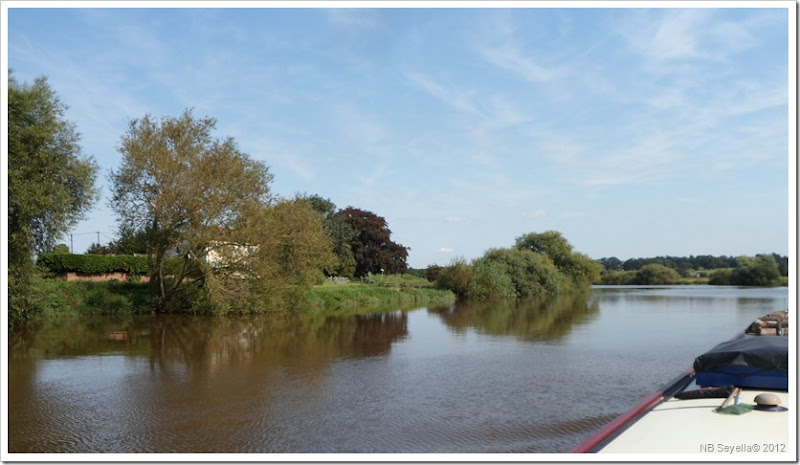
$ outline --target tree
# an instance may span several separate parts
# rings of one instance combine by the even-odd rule
[[[652,263],[644,266],[635,273],[632,284],[645,285],[665,285],[677,283],[680,279],[680,275],[674,270],[663,265],[655,263]]]
[[[356,263],[350,243],[357,235],[356,231],[346,222],[343,216],[336,214],[336,205],[328,199],[325,199],[318,195],[298,197],[307,201],[315,211],[319,212],[323,218],[323,230],[331,239],[334,253],[338,257],[338,261],[326,269],[326,273],[331,276],[353,277],[356,269]]]
[[[97,167],[90,157],[83,155],[79,143],[80,137],[73,123],[65,119],[67,106],[61,102],[44,77],[37,78],[32,85],[20,84],[10,74],[8,89],[8,224],[9,312],[12,321],[36,309],[31,282],[34,273],[33,254],[51,251],[58,239],[80,220],[90,208],[97,195],[94,185]]]
[[[572,247],[566,239],[558,231],[547,231],[543,233],[529,233],[519,237],[516,240],[515,247],[521,249],[525,249],[548,256],[557,265],[567,257],[572,254]]]
[[[552,259],[547,256],[528,249],[516,248],[505,248],[501,249],[490,249],[485,253],[484,258],[493,261],[500,262],[505,266],[514,286],[517,296],[521,297],[544,296],[552,296],[561,293],[566,286],[566,279],[555,265]]]
[[[610,257],[608,258],[601,258],[598,262],[602,264],[607,271],[622,271],[622,261],[616,257]]]
[[[468,296],[473,284],[473,270],[462,257],[454,260],[450,265],[441,269],[438,274],[437,279],[437,285],[441,288],[450,290],[459,297],[464,297]]]
[[[730,283],[733,285],[746,286],[771,286],[775,285],[780,276],[778,263],[773,255],[767,255],[761,254],[754,257],[743,256],[738,258],[737,266],[733,271],[730,277]]]
[[[406,261],[409,249],[390,240],[391,232],[385,219],[371,212],[350,207],[336,213],[347,224],[356,232],[356,236],[349,242],[356,263],[355,276],[364,276],[370,273],[404,273],[408,267]]]
[[[91,158],[82,154],[79,144],[80,136],[73,124],[65,119],[66,105],[60,101],[44,77],[37,78],[31,86],[18,84],[13,75],[9,77],[8,102],[8,130],[9,256],[10,264],[18,264],[30,261],[34,253],[41,253],[52,249],[58,239],[83,217],[98,195],[94,183],[97,167]]]
[[[57,245],[53,248],[52,253],[57,254],[68,254],[70,253],[70,249],[67,245],[62,243]]]
[[[474,299],[490,299],[516,297],[517,293],[513,282],[504,263],[498,261],[482,258],[474,261],[472,266],[473,272],[472,281],[468,293],[468,297]]]
[[[149,248],[148,243],[148,237],[145,230],[134,231],[123,228],[119,230],[119,237],[105,245],[94,243],[90,245],[86,252],[88,254],[100,254],[104,255],[111,254],[120,255],[147,254]]]
[[[547,231],[539,234],[530,233],[517,238],[515,246],[517,249],[528,250],[549,257],[553,262],[560,272],[568,276],[573,286],[578,290],[588,289],[592,283],[598,281],[603,265],[583,254],[573,251],[572,245],[557,231]]]
[[[265,233],[258,220],[272,201],[268,184],[274,179],[267,166],[240,151],[232,138],[214,139],[211,134],[217,122],[212,118],[197,118],[188,110],[178,117],[166,117],[158,121],[149,115],[131,121],[127,132],[122,138],[119,150],[123,158],[121,167],[109,174],[113,189],[111,205],[119,216],[120,229],[145,232],[151,271],[151,295],[155,309],[165,312],[174,308],[175,297],[189,275],[200,273],[207,278],[210,273],[208,267],[197,269],[198,260],[215,249],[236,246],[247,247],[258,243]],[[164,264],[169,252],[179,246],[182,251],[180,264],[166,274]]]
[[[323,270],[331,268],[337,261],[330,238],[324,231],[322,219],[308,201],[301,199],[281,200],[276,206],[267,210],[265,228],[268,233],[263,237],[253,258],[255,273],[260,277],[257,281],[263,297],[269,299],[272,306],[283,305],[293,307],[300,303],[304,292],[313,284],[322,282],[324,278]]]
[[[215,313],[237,313],[292,309],[304,302],[305,293],[313,284],[323,282],[323,270],[337,259],[332,253],[330,240],[322,229],[322,217],[303,199],[279,200],[276,205],[263,209],[259,215],[250,218],[255,229],[267,232],[258,238],[258,242],[245,248],[224,246],[218,248],[218,257],[226,265],[212,270],[205,266],[204,289],[209,311]]]

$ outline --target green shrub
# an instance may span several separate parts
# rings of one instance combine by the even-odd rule
[[[748,286],[772,286],[776,285],[781,275],[779,269],[777,261],[773,256],[761,254],[754,257],[743,256],[738,258],[737,265],[730,278],[731,285]]]
[[[437,284],[440,288],[450,290],[459,297],[466,297],[469,293],[472,284],[473,270],[462,258],[454,261],[451,265],[444,268],[440,271],[437,281]]]
[[[730,268],[715,270],[711,275],[708,284],[711,285],[729,285],[731,276],[734,270]]]
[[[635,278],[636,271],[614,271],[603,273],[600,277],[600,284],[607,285],[628,285],[632,284]]]
[[[479,259],[473,265],[473,276],[472,283],[468,292],[468,297],[474,299],[491,299],[511,297],[516,297],[516,290],[504,264],[500,262],[486,259]]]
[[[146,257],[138,257],[131,255],[105,255],[87,254],[83,255],[73,254],[57,254],[43,254],[39,256],[38,265],[54,273],[62,273],[73,272],[85,274],[103,274],[117,272],[123,272],[132,275],[140,275],[148,273],[148,266]]]
[[[668,285],[677,283],[680,279],[680,275],[675,270],[659,264],[649,264],[644,266],[635,273],[632,284],[643,285]]]

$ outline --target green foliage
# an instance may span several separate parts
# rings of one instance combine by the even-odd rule
[[[515,247],[502,249],[489,249],[482,258],[474,260],[470,266],[463,260],[457,261],[445,268],[429,268],[430,274],[438,276],[437,283],[442,288],[449,289],[461,297],[480,299],[503,297],[530,297],[553,296],[570,292],[583,292],[589,289],[592,283],[598,280],[603,266],[581,253],[573,252],[571,245],[556,230],[540,234],[530,233],[517,238]]]
[[[69,247],[65,244],[58,244],[53,248],[52,253],[57,254],[68,254],[71,252],[70,251]]]
[[[428,280],[432,282],[437,282],[440,274],[443,268],[438,265],[431,265],[426,268],[424,277]]]
[[[122,272],[134,275],[145,275],[149,271],[146,257],[137,257],[130,255],[121,255],[117,256],[88,254],[84,255],[50,253],[52,254],[41,254],[38,259],[38,265],[54,273],[60,273],[73,272],[85,274],[104,274],[116,272]]]
[[[570,284],[577,290],[585,290],[590,288],[591,284],[597,281],[603,268],[600,264],[583,254],[574,252],[571,254],[561,259],[560,264],[556,264],[560,271],[569,277]]]
[[[710,279],[708,284],[713,285],[729,285],[731,281],[731,276],[733,272],[733,268],[725,268],[723,269],[715,270],[711,275]]]
[[[772,286],[776,285],[781,275],[777,261],[774,256],[761,254],[754,257],[739,257],[737,261],[737,266],[730,276],[730,282],[732,285],[745,286]]]
[[[470,299],[491,299],[516,297],[516,290],[505,264],[499,261],[483,258],[473,262],[473,278],[467,294]]]
[[[438,287],[452,291],[460,298],[466,297],[469,293],[472,285],[473,273],[472,268],[468,265],[464,259],[455,259],[451,264],[440,271],[437,281]]]
[[[396,288],[406,288],[410,287],[415,288],[433,288],[435,285],[426,279],[409,273],[397,274],[371,275],[369,278],[370,283],[378,285]]]
[[[80,136],[72,123],[64,119],[67,107],[59,99],[43,77],[36,79],[33,85],[21,85],[10,75],[8,90],[8,194],[9,252],[10,266],[30,260],[33,252],[43,253],[52,250],[56,240],[88,212],[97,195],[94,183],[97,167],[92,159],[82,155],[79,143]]]
[[[674,270],[662,265],[656,264],[647,264],[635,273],[633,280],[630,284],[645,285],[663,285],[676,284],[680,279],[680,275]]]
[[[350,242],[356,238],[358,234],[345,220],[343,216],[335,214],[336,210],[336,206],[329,199],[325,199],[317,194],[312,196],[300,196],[297,200],[304,200],[308,202],[314,210],[320,213],[323,218],[323,229],[332,241],[333,251],[338,258],[337,262],[326,268],[325,273],[330,276],[353,277],[355,273],[357,265],[351,247]]]
[[[37,278],[32,261],[34,254],[52,250],[56,241],[88,211],[97,195],[94,183],[97,167],[92,159],[81,154],[79,135],[73,124],[64,118],[67,107],[59,99],[43,77],[36,79],[32,85],[19,84],[10,72],[8,87],[8,250],[9,282],[9,316],[12,323],[39,311],[37,305],[41,304],[34,282]]]
[[[621,271],[623,263],[621,260],[616,257],[611,257],[607,258],[602,258],[597,261],[604,267],[606,271]]]
[[[341,310],[367,309],[371,311],[407,309],[423,306],[448,306],[455,302],[455,295],[451,292],[446,290],[408,286],[397,288],[380,285],[358,284],[345,284],[343,285],[327,285],[314,287],[307,296],[306,304],[313,308],[321,308]]]
[[[41,312],[43,300],[37,290],[36,282],[40,280],[35,266],[31,263],[23,263],[8,267],[8,320],[10,327],[29,317]]]
[[[105,245],[98,244],[94,243],[87,249],[86,253],[93,254],[101,254],[105,255],[109,254],[122,255],[126,255],[139,254],[143,255],[147,254],[150,250],[149,242],[147,232],[142,230],[138,231],[132,231],[122,228],[119,232],[119,237]]]
[[[116,281],[95,282],[81,281],[70,282],[54,279],[44,279],[38,276],[33,283],[35,291],[29,294],[35,296],[38,311],[36,315],[47,317],[59,315],[84,315],[89,314],[106,315],[144,313],[149,312],[147,284]]]
[[[613,272],[602,273],[600,277],[600,284],[607,285],[629,285],[633,284],[636,275],[636,271],[615,271]]]
[[[543,233],[529,233],[519,237],[516,239],[515,248],[527,250],[547,256],[558,266],[559,266],[572,255],[572,247],[566,239],[558,231],[547,231]]]
[[[597,281],[603,268],[600,264],[583,254],[574,251],[572,246],[558,231],[547,231],[543,233],[529,233],[516,239],[515,249],[528,250],[545,256],[551,259],[557,270],[568,278],[560,281],[569,286],[579,291],[588,289],[592,283]]]
[[[486,259],[503,263],[513,283],[517,297],[524,297],[556,295],[566,289],[566,279],[548,256],[528,249],[514,248],[510,249],[491,249],[484,255]]]
[[[204,256],[212,244],[229,244],[245,247],[261,243],[271,232],[263,228],[264,211],[272,201],[268,185],[273,177],[267,166],[240,151],[233,139],[214,139],[211,134],[217,123],[213,118],[195,118],[189,110],[178,117],[155,120],[149,115],[131,122],[121,142],[122,166],[111,173],[112,191],[112,206],[119,216],[121,230],[144,234],[143,240],[154,260],[151,278],[154,306],[162,311],[171,311],[184,304],[171,302],[174,298],[184,303],[187,292],[193,298],[199,290],[191,278],[198,273],[197,259]],[[164,270],[167,251],[181,245],[186,251],[181,267],[176,273],[167,274]],[[237,281],[225,279],[211,283],[238,284],[222,293],[231,294],[242,290]]]

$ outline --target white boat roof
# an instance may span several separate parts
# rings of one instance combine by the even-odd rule
[[[740,415],[718,413],[714,410],[722,405],[724,398],[682,400],[670,399],[646,414],[603,448],[598,453],[623,453],[656,454],[675,453],[708,454],[718,458],[724,454],[741,459],[744,454],[759,454],[750,457],[766,457],[765,452],[789,453],[795,449],[794,438],[789,442],[790,423],[795,417],[788,392],[743,389],[740,398],[740,403],[753,404],[755,396],[766,391],[778,395],[781,401],[780,405],[789,410],[778,412],[753,410]],[[772,451],[763,448],[777,449]]]

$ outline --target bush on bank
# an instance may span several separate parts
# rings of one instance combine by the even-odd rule
[[[83,255],[73,254],[48,253],[40,255],[37,262],[39,266],[53,273],[63,273],[72,272],[84,274],[105,274],[117,272],[123,272],[132,275],[143,275],[148,273],[148,263],[146,257],[142,257],[130,255],[110,255],[88,254]]]
[[[568,241],[556,231],[549,231],[540,234],[530,233],[517,238],[515,246],[511,248],[488,249],[484,256],[469,263],[462,259],[456,260],[448,267],[435,267],[436,280],[439,287],[450,290],[460,297],[472,299],[490,299],[512,297],[540,297],[588,291],[594,281],[598,280],[602,265],[583,254],[574,251]]]

